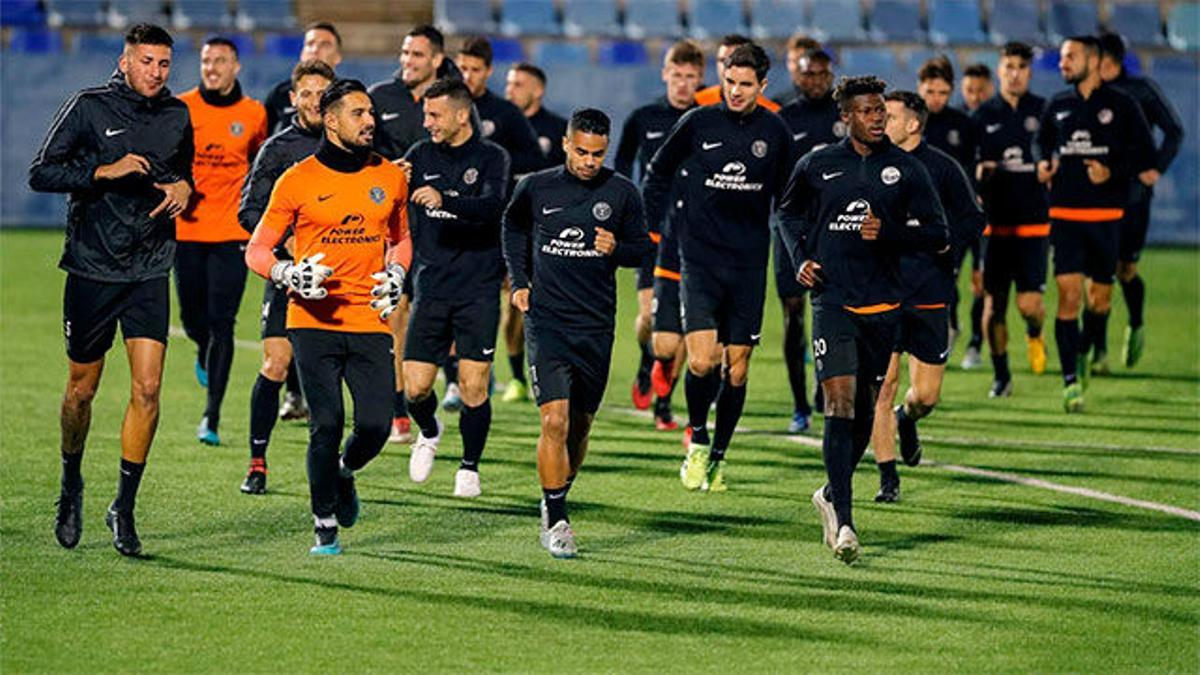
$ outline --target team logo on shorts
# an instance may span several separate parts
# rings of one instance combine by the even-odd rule
[[[832,128],[833,134],[837,137],[845,137],[847,130],[846,124],[839,120],[834,123]]]
[[[599,201],[593,207],[592,212],[594,217],[599,221],[606,221],[612,216],[612,208],[607,202]]]
[[[955,129],[950,129],[947,134],[947,141],[949,145],[954,146],[959,146],[961,143],[961,139],[959,131]]]
[[[892,185],[898,182],[901,176],[899,169],[893,166],[886,166],[881,172],[881,181],[886,185]]]
[[[378,204],[382,204],[386,197],[386,193],[381,187],[375,186],[370,189],[369,196],[374,203]]]
[[[755,140],[751,146],[751,153],[757,158],[763,158],[766,156],[768,149],[768,144],[762,140]]]
[[[477,181],[478,177],[478,170],[472,167],[467,169],[464,173],[462,179],[465,184],[469,185],[473,185]]]
[[[1112,122],[1113,118],[1113,113],[1111,109],[1105,108],[1100,110],[1097,116],[1098,121],[1102,124],[1106,125]]]
[[[1032,115],[1025,118],[1024,127],[1026,131],[1032,133],[1037,131],[1040,126],[1040,120],[1035,116]]]
[[[490,136],[494,134],[496,130],[496,126],[493,120],[483,120],[481,127],[482,133],[485,138]]]

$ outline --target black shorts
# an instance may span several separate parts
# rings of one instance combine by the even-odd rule
[[[898,342],[899,309],[873,314],[856,314],[841,307],[813,305],[812,343],[816,376],[818,383],[833,377],[852,375],[868,378],[875,383],[881,383],[886,375],[891,356]]]
[[[949,338],[949,312],[945,304],[939,307],[903,307],[900,312],[900,334],[894,351],[898,353],[907,353],[926,364],[939,365],[946,363],[950,351]]]
[[[678,280],[657,275],[654,280],[654,294],[652,302],[653,332],[683,334],[683,329],[680,304],[680,284]]]
[[[985,291],[993,295],[1003,295],[1008,292],[1010,285],[1015,285],[1018,293],[1036,292],[1041,293],[1045,291],[1049,245],[1049,237],[1009,237],[990,237],[987,246],[983,275]]]
[[[571,407],[589,414],[595,413],[600,406],[607,383],[610,365],[613,339],[612,333],[570,332],[536,326],[527,315],[525,332],[531,387],[538,406],[552,401],[567,399]]]
[[[448,356],[452,344],[460,360],[493,361],[500,311],[500,302],[496,294],[489,292],[480,298],[469,300],[447,300],[432,298],[415,299],[411,305],[404,349],[404,360],[442,365]]]
[[[756,345],[760,340],[766,281],[766,269],[715,268],[701,265],[690,265],[684,260],[681,266],[681,285],[680,290],[682,323],[685,333],[716,329],[719,343],[729,345]]]
[[[637,269],[636,274],[636,287],[638,291],[650,289],[654,287],[654,279],[655,259],[652,255],[647,262]]]
[[[1104,284],[1112,284],[1117,266],[1121,221],[1117,220],[1094,222],[1086,222],[1054,219],[1051,225],[1051,239],[1054,249],[1054,275],[1083,274],[1094,282]]]
[[[1129,202],[1126,207],[1121,225],[1118,258],[1119,262],[1137,262],[1145,245],[1150,220],[1151,200],[1153,196],[1153,192],[1149,190],[1140,190],[1137,197]]]
[[[170,304],[169,278],[165,277],[135,282],[103,282],[68,274],[64,290],[63,313],[63,325],[67,355],[74,363],[90,363],[100,360],[111,347],[119,323],[123,339],[144,338],[167,344]]]
[[[809,290],[796,279],[796,271],[790,256],[782,240],[779,236],[777,230],[773,230],[772,237],[772,245],[775,281],[778,297],[786,298],[803,296]]]
[[[277,286],[268,279],[264,288],[261,312],[261,323],[260,339],[275,338],[287,338],[286,320],[288,303],[287,290]]]

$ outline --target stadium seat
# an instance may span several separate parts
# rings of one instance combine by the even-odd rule
[[[757,39],[785,39],[798,32],[805,32],[809,24],[805,4],[802,0],[751,0],[750,6],[751,20],[751,33]]]
[[[268,34],[263,37],[263,44],[262,53],[270,56],[293,57],[300,54],[304,46],[304,36],[292,34]]]
[[[107,20],[109,26],[116,29],[123,29],[135,23],[145,22],[150,23],[163,24],[165,17],[165,4],[154,0],[109,0],[109,8]]]
[[[979,0],[932,0],[929,5],[928,23],[930,40],[936,45],[982,43],[985,38],[982,28],[983,24],[980,9]]]
[[[1096,2],[1089,0],[1053,0],[1050,4],[1047,16],[1047,34],[1052,43],[1057,44],[1065,38],[1073,35],[1090,34],[1096,33],[1099,26],[1099,14]]]
[[[42,26],[47,22],[41,3],[37,0],[0,0],[0,26],[25,26],[29,27]]]
[[[630,0],[625,6],[625,32],[630,39],[640,39],[648,37],[677,37],[683,34],[679,6],[675,0]]]
[[[242,30],[282,30],[293,29],[298,25],[294,12],[291,0],[240,0],[238,7],[237,20],[237,27]]]
[[[525,60],[525,54],[523,46],[520,40],[511,38],[495,37],[490,37],[489,41],[491,45],[493,53],[493,61],[499,63],[513,63]]]
[[[919,0],[875,0],[873,8],[869,15],[870,35],[877,42],[924,42],[926,35],[921,23],[921,8]]]
[[[689,26],[692,37],[699,39],[716,39],[731,33],[745,33],[747,29],[741,0],[691,0]]]
[[[885,74],[895,72],[898,68],[896,55],[893,49],[889,47],[862,47],[858,48],[844,48],[840,50],[840,60],[838,64],[838,73],[845,75],[861,75],[874,74],[886,79]]]
[[[598,36],[613,37],[621,35],[623,30],[619,22],[620,9],[617,0],[565,0],[563,4],[563,30],[570,37]]]
[[[943,56],[949,59],[954,70],[956,78],[961,75],[961,69],[954,50],[945,49],[913,48],[905,51],[905,59],[907,74],[913,78],[913,83],[915,87],[917,69],[928,60],[936,56]]]
[[[561,33],[561,27],[558,22],[557,13],[552,0],[504,0],[501,10],[501,32],[509,36],[532,35],[557,35]]]
[[[1200,3],[1192,2],[1180,2],[1172,7],[1167,17],[1167,27],[1168,41],[1172,47],[1178,50],[1195,50],[1200,49]]]
[[[600,65],[611,66],[640,66],[648,63],[648,57],[645,46],[641,41],[610,41],[601,43],[598,50],[598,60]]]
[[[434,11],[435,23],[450,34],[461,34],[484,33],[492,32],[495,26],[493,10],[490,0],[434,0]]]
[[[1161,18],[1157,3],[1139,2],[1122,2],[1112,4],[1107,24],[1109,29],[1120,33],[1134,45],[1145,46],[1156,46],[1165,43]]]
[[[838,42],[861,41],[865,36],[860,4],[858,0],[818,0],[812,7],[812,18],[810,24],[814,37],[822,42]]]
[[[228,3],[223,0],[175,0],[173,5],[175,27],[182,29],[192,28],[209,29],[215,29],[226,28],[232,25],[232,16]]]
[[[50,54],[63,52],[63,41],[60,31],[52,29],[13,27],[8,49],[12,52],[30,54]]]
[[[560,66],[582,66],[590,64],[591,60],[589,48],[585,43],[573,41],[565,42],[547,41],[535,44],[533,48],[533,62],[543,66],[551,65]]]
[[[115,60],[120,54],[124,48],[124,35],[117,33],[96,33],[84,32],[76,36],[73,50],[80,54],[92,54],[110,56]]]
[[[1042,44],[1045,40],[1040,17],[1040,9],[1038,0],[992,0],[989,4],[989,16],[988,23],[991,40],[994,44],[1002,44],[1007,41],[1018,40],[1034,44]]]
[[[104,24],[103,4],[102,0],[53,0],[47,3],[47,22],[54,27],[95,27]]]

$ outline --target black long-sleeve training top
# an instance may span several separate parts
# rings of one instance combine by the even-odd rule
[[[549,168],[562,165],[565,160],[565,153],[562,147],[562,143],[568,124],[566,119],[548,110],[542,106],[535,114],[527,118],[534,130],[541,151],[544,157],[541,168]]]
[[[973,175],[976,158],[976,150],[977,140],[974,126],[966,112],[948,105],[937,113],[929,113],[923,134],[926,142],[948,154],[956,160],[965,170]]]
[[[511,160],[511,172],[515,178],[545,168],[545,160],[532,125],[514,104],[493,94],[490,90],[485,90],[483,94],[473,100],[481,121],[480,131],[483,138],[498,144],[508,152]]]
[[[790,102],[782,107],[778,113],[790,131],[797,158],[816,148],[836,142],[845,135],[845,125],[841,121],[837,104],[831,92],[817,99],[810,99],[800,93]]]
[[[374,143],[375,150],[390,160],[400,158],[418,141],[428,138],[428,134],[423,125],[423,109],[421,103],[414,99],[411,89],[404,84],[397,72],[393,79],[372,84],[368,89],[375,109],[376,125]]]
[[[531,288],[529,316],[536,324],[558,330],[612,332],[615,323],[617,266],[640,267],[655,250],[646,232],[644,208],[636,187],[625,178],[604,167],[593,180],[583,181],[559,166],[527,176],[519,182],[503,219],[503,249],[513,289]],[[595,250],[596,227],[613,232],[618,245],[609,257]]]
[[[983,200],[989,223],[992,227],[991,236],[1048,236],[1047,219],[1048,202],[1044,187],[1037,180],[1034,143],[1045,105],[1045,99],[1027,92],[1019,98],[1015,109],[999,94],[982,103],[972,115],[978,140],[978,160],[997,163],[996,168],[985,175],[979,183],[979,193]],[[1026,226],[1026,230],[1017,230],[1021,226]]]
[[[1165,173],[1178,153],[1184,136],[1184,129],[1178,113],[1154,80],[1148,77],[1130,75],[1123,71],[1120,76],[1105,85],[1116,89],[1128,95],[1138,103],[1151,129],[1156,127],[1164,133],[1162,142],[1155,152],[1155,168],[1161,173]]]
[[[795,166],[781,201],[779,229],[797,270],[806,259],[821,264],[820,281],[813,290],[813,303],[825,306],[842,306],[858,312],[875,312],[897,307],[903,297],[898,268],[899,253],[905,248],[936,252],[944,250],[949,242],[946,218],[929,173],[918,159],[892,145],[885,137],[865,158],[853,149],[850,138],[807,154]],[[860,230],[870,211],[881,221],[880,238],[875,241],[863,241]]]
[[[80,277],[109,282],[135,282],[167,276],[175,258],[175,221],[164,211],[152,219],[148,216],[166,197],[153,183],[192,182],[193,131],[187,106],[165,88],[149,99],[131,89],[120,72],[115,72],[105,86],[83,89],[67,100],[56,114],[29,170],[29,187],[35,191],[69,193],[65,243],[59,267]],[[114,180],[95,181],[94,172],[99,166],[115,162],[131,152],[149,160],[148,175],[133,174]]]
[[[642,181],[646,176],[646,167],[656,151],[662,146],[671,130],[681,117],[696,106],[693,105],[683,110],[671,106],[666,96],[661,96],[650,103],[634,110],[623,125],[614,164],[616,171],[631,180]]]
[[[510,178],[508,154],[499,145],[473,136],[457,148],[424,139],[413,145],[404,157],[412,163],[412,176],[409,182],[409,225],[414,248],[412,271],[415,297],[455,300],[497,296],[503,274],[500,228]],[[426,185],[438,190],[442,196],[441,208],[432,209],[413,202],[410,195]]]
[[[770,215],[773,201],[779,196],[795,160],[790,132],[779,116],[759,107],[746,114],[732,112],[724,103],[692,110],[681,118],[649,163],[643,193],[650,222],[662,222],[673,199],[679,216],[671,220],[686,263],[728,268],[763,269],[767,265],[770,239]]]

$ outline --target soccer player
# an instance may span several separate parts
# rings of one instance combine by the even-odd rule
[[[701,106],[709,106],[716,105],[724,101],[724,86],[725,80],[723,72],[725,63],[729,56],[738,46],[755,44],[750,38],[739,34],[730,34],[723,37],[718,45],[716,53],[717,84],[702,89],[697,92],[695,98],[697,104]],[[759,93],[755,104],[771,112],[778,112],[781,106],[765,96],[764,90]]]
[[[657,398],[654,411],[656,428],[666,431],[679,428],[671,412],[671,397],[679,370],[676,365],[684,354],[678,295],[679,275],[677,242],[664,223],[649,223],[650,235],[658,247],[658,255],[638,270],[636,284],[639,309],[635,327],[641,358],[631,393],[636,408],[649,408],[652,387]],[[616,171],[632,180],[644,180],[648,162],[665,140],[672,127],[687,111],[695,107],[695,93],[704,79],[704,56],[698,45],[690,40],[680,40],[672,45],[665,54],[662,75],[665,95],[634,110],[626,120],[622,129],[614,164]]]
[[[772,201],[780,194],[788,169],[794,162],[791,136],[781,119],[758,104],[770,61],[759,45],[743,44],[728,54],[723,69],[723,102],[693,110],[680,119],[649,163],[643,191],[650,223],[662,222],[670,205],[676,212],[670,223],[680,244],[682,319],[689,361],[685,385],[691,434],[688,454],[679,472],[685,489],[727,490],[724,472],[725,455],[744,406],[751,351],[760,338],[770,240]],[[710,441],[707,426],[708,410],[716,399],[715,432]]]
[[[949,105],[954,83],[953,67],[945,56],[938,56],[925,61],[918,73],[918,92],[925,101],[929,114],[924,136],[926,142],[952,156],[969,175],[973,175],[977,141],[974,128],[967,114]],[[960,366],[965,369],[975,368],[982,363],[981,348],[983,340],[982,322],[983,302],[982,273],[982,256],[977,244],[969,249],[972,256],[971,280],[973,299],[971,310],[971,335]],[[950,309],[952,344],[958,333],[958,292],[956,283]],[[958,259],[955,265],[956,270],[960,269],[963,259]]]
[[[1010,41],[1001,48],[998,69],[1000,84],[999,94],[980,105],[972,115],[980,142],[976,174],[980,195],[989,220],[984,268],[985,305],[984,320],[995,376],[988,397],[1006,397],[1012,394],[1012,379],[1008,361],[1008,331],[1006,319],[1010,287],[1015,287],[1015,304],[1026,325],[1027,357],[1033,374],[1043,374],[1046,364],[1046,351],[1043,330],[1045,311],[1043,300],[1047,268],[1050,228],[1046,195],[1037,180],[1033,144],[1046,101],[1029,91],[1033,50],[1028,44]]]
[[[1064,409],[1069,413],[1082,412],[1089,369],[1088,355],[1099,340],[1110,309],[1111,287],[1119,256],[1120,229],[1131,185],[1141,173],[1154,168],[1154,145],[1146,120],[1136,102],[1115,88],[1101,86],[1099,42],[1092,36],[1074,36],[1062,42],[1059,69],[1070,88],[1054,96],[1043,111],[1037,141],[1040,157],[1036,167],[1039,180],[1050,185],[1049,200],[1055,276],[1059,294],[1055,331],[1064,382]],[[1078,316],[1083,299],[1086,299],[1081,335]],[[1084,278],[1091,280],[1085,290]]]
[[[305,30],[303,47],[298,60],[300,62],[317,59],[322,61],[335,69],[342,59],[341,49],[342,45],[340,34],[333,24],[326,22],[315,22],[308,25]],[[267,111],[268,134],[274,134],[287,126],[296,110],[291,101],[292,84],[290,77],[275,85],[265,99],[264,104]]]
[[[561,147],[568,120],[545,108],[543,101],[547,82],[545,71],[531,63],[523,62],[512,66],[506,75],[505,98],[517,106],[529,121],[535,132],[539,146],[545,158],[545,167],[561,166],[566,158]]]
[[[432,138],[417,142],[404,157],[413,169],[411,184],[411,226],[414,242],[413,299],[404,348],[404,379],[409,412],[421,431],[410,452],[410,479],[421,484],[429,478],[442,434],[442,423],[436,419],[437,402],[432,391],[438,368],[446,359],[453,343],[458,357],[458,377],[463,405],[458,422],[464,450],[455,481],[454,496],[475,497],[481,494],[479,466],[492,418],[488,387],[499,318],[499,295],[503,269],[500,241],[500,222],[509,182],[508,155],[499,145],[479,138],[471,124],[472,96],[463,81],[443,78],[427,89],[423,101],[425,124]]]
[[[342,552],[337,527],[353,527],[361,510],[353,476],[380,452],[388,437],[393,382],[392,341],[386,318],[397,306],[412,252],[406,221],[407,183],[403,170],[372,151],[374,120],[371,100],[364,85],[356,80],[337,80],[324,91],[319,104],[325,133],[314,155],[289,168],[277,181],[267,207],[246,251],[246,263],[257,273],[290,291],[287,325],[311,414],[307,463],[316,542],[309,553],[330,556]],[[354,424],[340,457],[338,451],[344,427],[343,381],[354,402]],[[290,225],[295,239],[294,260],[278,260],[272,252],[283,240]]]
[[[845,135],[845,128],[832,95],[833,73],[831,56],[823,50],[812,49],[801,54],[795,64],[792,77],[798,81],[796,98],[781,109],[779,114],[790,130],[797,158],[838,140]],[[787,433],[796,434],[809,429],[812,409],[808,402],[805,363],[806,342],[804,329],[805,295],[807,289],[796,280],[796,273],[788,253],[776,229],[773,233],[772,246],[776,286],[784,316],[783,350],[793,402],[793,414]]]
[[[986,64],[977,62],[969,65],[964,69],[962,79],[960,83],[960,91],[967,113],[972,113],[977,110],[982,103],[990,99],[994,94],[994,85],[992,79],[992,71]]]
[[[953,265],[957,253],[969,247],[982,234],[986,221],[968,177],[953,158],[923,141],[921,133],[927,116],[927,109],[922,98],[912,91],[891,91],[885,97],[888,113],[886,133],[892,144],[919,160],[930,175],[949,224],[950,247],[944,251],[903,250],[900,255],[899,266],[902,297],[899,320],[899,339],[894,349],[876,402],[872,446],[880,475],[880,489],[875,501],[894,502],[899,499],[900,483],[895,460],[895,435],[899,430],[902,458],[909,467],[919,464],[922,455],[916,422],[930,414],[939,400],[946,360],[950,350],[948,309],[956,279]],[[910,385],[901,404],[892,409],[898,386],[901,353],[907,353]]]
[[[845,140],[805,155],[794,167],[781,202],[781,232],[798,271],[798,279],[813,290],[813,351],[817,378],[824,390],[825,410],[823,453],[828,480],[811,498],[822,520],[824,541],[848,565],[859,557],[859,543],[852,516],[852,475],[870,440],[873,413],[879,385],[885,376],[896,339],[902,293],[898,276],[898,255],[903,248],[939,252],[948,246],[947,224],[929,174],[919,160],[891,144],[885,133],[887,109],[883,95],[887,85],[873,76],[842,78],[834,94],[849,134]]]
[[[105,520],[118,553],[136,557],[142,551],[134,520],[135,500],[159,416],[159,398],[169,321],[169,274],[176,248],[173,219],[185,209],[192,194],[193,136],[187,107],[165,88],[171,70],[173,39],[163,28],[139,22],[128,30],[117,70],[105,85],[81,90],[66,101],[55,116],[29,170],[29,185],[34,191],[69,193],[65,246],[59,267],[68,273],[64,293],[63,325],[70,371],[60,413],[62,477],[55,527],[56,540],[66,549],[77,546],[82,532],[83,482],[81,464],[92,415],[92,406],[106,358],[119,323],[130,367],[131,394],[122,426],[120,473],[116,498],[107,510]]]
[[[260,149],[243,189],[238,215],[239,224],[251,235],[259,223],[277,179],[289,168],[314,153],[323,134],[323,122],[319,107],[320,97],[335,78],[334,70],[318,58],[299,62],[293,70],[292,105],[296,110],[288,127],[271,137]],[[268,282],[264,287],[262,306],[261,337],[263,348],[263,362],[251,392],[249,424],[250,468],[240,489],[245,494],[262,494],[266,492],[267,474],[266,453],[279,409],[279,393],[293,369],[293,350],[287,334],[286,323],[288,296],[286,288]],[[287,245],[275,247],[275,255],[278,260],[292,259]]]
[[[196,191],[187,209],[176,219],[176,252],[175,273],[181,320],[186,334],[197,344],[196,374],[207,391],[207,405],[196,432],[199,442],[209,445],[220,445],[219,430],[221,408],[233,359],[235,321],[245,287],[246,273],[243,251],[250,235],[238,224],[237,214],[240,192],[258,149],[267,138],[266,111],[261,103],[243,95],[237,77],[241,67],[236,45],[224,37],[211,37],[202,45],[200,62],[201,85],[178,97],[188,106],[193,125],[195,151],[193,170]]]
[[[653,253],[640,196],[634,184],[602,166],[610,135],[610,119],[598,109],[579,109],[572,114],[564,141],[565,166],[535,173],[521,180],[503,216],[503,251],[512,281],[512,304],[526,316],[526,335],[533,391],[540,409],[541,427],[537,448],[539,478],[543,489],[541,543],[556,558],[574,557],[578,550],[567,512],[566,498],[587,452],[589,432],[607,383],[614,332],[617,266],[638,267]]]
[[[1178,153],[1184,133],[1179,114],[1154,81],[1148,77],[1128,74],[1124,68],[1125,44],[1120,34],[1107,33],[1100,37],[1101,54],[1100,71],[1102,82],[1132,97],[1138,104],[1152,129],[1156,126],[1162,133],[1162,142],[1154,151],[1154,167],[1141,172],[1132,184],[1120,232],[1117,274],[1129,313],[1122,353],[1122,361],[1126,367],[1133,367],[1141,357],[1144,347],[1144,310],[1146,289],[1137,267],[1149,225],[1154,186]],[[1106,329],[1097,332],[1099,341],[1092,362],[1102,371],[1108,370],[1104,355],[1107,350]]]
[[[784,107],[803,96],[804,80],[803,71],[799,64],[800,59],[811,50],[820,50],[821,46],[818,41],[803,34],[797,33],[790,37],[786,46],[786,64],[790,77],[790,81],[786,91],[774,98],[775,102],[782,107]]]

